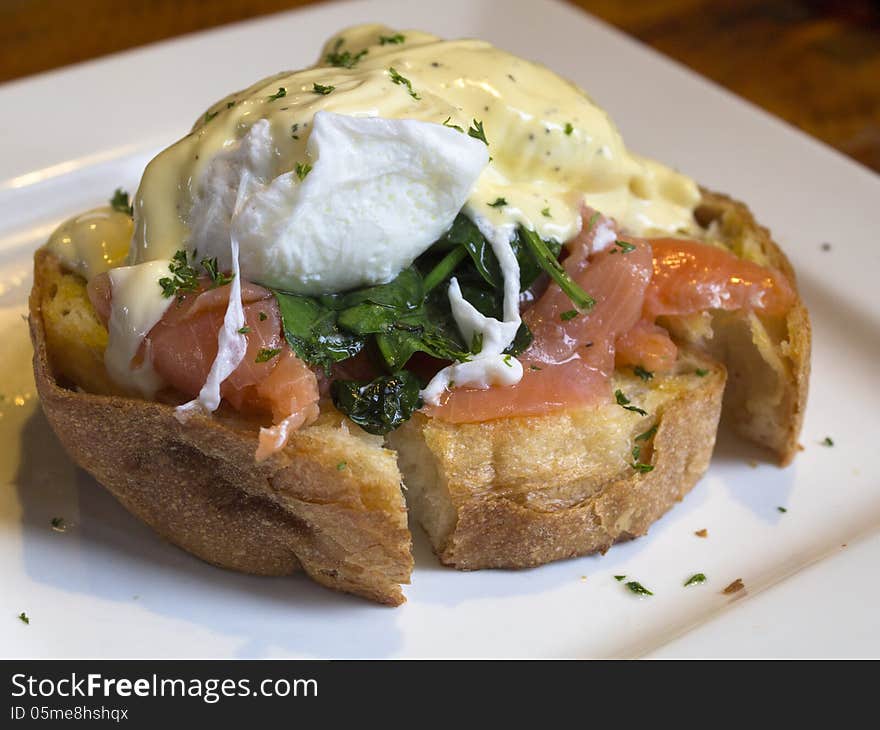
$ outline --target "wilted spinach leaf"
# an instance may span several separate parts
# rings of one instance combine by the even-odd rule
[[[364,347],[365,342],[364,338],[340,329],[337,325],[337,312],[310,297],[274,291],[279,306],[285,339],[296,354],[307,363],[323,367],[328,373],[331,365],[354,356]]]
[[[417,377],[408,371],[400,371],[391,375],[379,377],[370,382],[342,380],[334,381],[331,386],[331,394],[335,407],[369,433],[383,435],[397,428],[412,417],[413,412],[423,404],[419,395],[421,385]]]

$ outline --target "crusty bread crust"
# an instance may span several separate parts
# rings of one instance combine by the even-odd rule
[[[168,540],[217,566],[263,575],[286,575],[301,569],[320,584],[393,606],[405,601],[399,583],[408,583],[412,566],[410,533],[394,454],[336,413],[324,414],[315,425],[297,433],[283,452],[258,465],[254,460],[257,438],[257,426],[236,418],[196,416],[181,425],[170,405],[125,397],[90,394],[60,387],[49,365],[41,305],[58,259],[42,250],[35,257],[35,283],[31,294],[29,322],[34,349],[35,380],[45,414],[70,456],[120,500],[123,505]]]
[[[654,378],[658,381],[633,400],[650,412],[643,418],[613,403],[578,412],[527,418],[503,419],[476,424],[450,424],[417,416],[391,436],[412,499],[409,504],[425,528],[442,562],[460,569],[499,568],[524,568],[608,549],[614,542],[640,536],[695,485],[708,466],[715,441],[726,374],[722,365],[686,358],[681,361],[685,374]],[[591,453],[578,436],[590,421],[600,421],[609,438]],[[634,469],[631,450],[635,442],[642,446],[639,460],[655,467],[646,474]],[[616,384],[632,395],[638,387],[638,379],[617,377]],[[656,434],[648,441],[636,442],[635,437],[657,424]],[[435,522],[440,509],[448,513],[441,525]],[[698,366],[710,371],[701,377],[693,373]]]
[[[788,465],[799,450],[798,440],[805,412],[810,374],[811,326],[807,310],[799,295],[796,302],[782,322],[766,322],[781,371],[768,376],[775,379],[778,392],[771,400],[756,390],[762,378],[754,371],[767,368],[768,363],[762,362],[759,354],[742,362],[742,367],[734,367],[722,353],[715,353],[728,364],[729,382],[725,400],[725,416],[742,436],[776,454],[781,466]],[[766,228],[758,224],[746,205],[723,194],[702,189],[702,201],[695,214],[699,223],[708,228],[714,223],[722,241],[738,255],[779,270],[785,275],[797,293],[796,275],[788,259]],[[725,339],[723,329],[719,327],[719,340]]]

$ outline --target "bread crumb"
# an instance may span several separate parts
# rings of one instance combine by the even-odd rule
[[[580,581],[582,582],[586,582],[587,580],[587,576],[583,575],[580,577]]]
[[[694,535],[701,538],[707,538],[708,536],[708,530],[704,528],[694,532]]]
[[[748,465],[752,468],[756,468],[758,467],[758,463],[757,461],[752,459],[753,460],[748,460]]]
[[[798,441],[797,446],[798,451],[803,451],[805,450],[805,446],[801,443],[799,442]]]
[[[736,580],[731,583],[725,588],[723,589],[722,594],[729,595],[735,593],[745,588],[741,578],[737,578]]]

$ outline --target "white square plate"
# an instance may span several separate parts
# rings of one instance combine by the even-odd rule
[[[879,655],[877,565],[880,555],[880,481],[873,467],[880,421],[880,300],[876,295],[880,270],[880,178],[566,4],[550,1],[446,0],[441,4],[383,0],[323,5],[168,42],[0,87],[0,343],[0,555],[0,653],[4,656],[394,657],[398,656]],[[710,471],[685,501],[655,525],[648,536],[598,555],[524,571],[457,572],[439,566],[417,530],[415,570],[406,605],[394,610],[326,591],[301,578],[270,579],[232,574],[209,566],[157,538],[68,460],[45,421],[34,396],[25,313],[32,252],[62,218],[106,200],[116,186],[135,187],[144,164],[161,146],[175,140],[213,100],[277,69],[305,66],[316,58],[322,40],[344,26],[369,21],[430,30],[442,36],[480,36],[522,56],[537,59],[583,86],[618,122],[630,148],[675,165],[703,183],[746,200],[790,255],[813,318],[815,337],[812,389],[801,454],[790,469],[748,464],[760,454],[722,435]],[[613,579],[626,573],[654,590],[654,598],[638,599]],[[682,581],[697,571],[707,574],[709,583],[685,589]],[[725,597],[720,589],[741,577],[747,590]],[[67,520],[64,534],[49,527],[55,515]],[[819,445],[830,434],[834,448]],[[24,610],[31,624],[15,619]],[[708,528],[708,540],[693,534]]]

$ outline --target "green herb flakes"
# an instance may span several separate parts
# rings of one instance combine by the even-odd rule
[[[133,214],[133,209],[128,192],[121,188],[117,188],[109,202],[112,208],[117,211],[132,216]]]
[[[279,87],[278,90],[267,98],[267,101],[271,102],[281,98],[285,97],[287,93],[285,87]]]
[[[388,70],[392,83],[399,85],[405,86],[410,96],[416,100],[420,100],[421,96],[413,90],[411,81],[403,76],[392,67],[391,66]]]
[[[636,581],[630,581],[626,583],[626,587],[633,593],[638,595],[647,596],[654,596],[653,592],[646,588],[640,583]]]
[[[336,42],[332,51],[325,58],[326,63],[332,66],[351,69],[369,52],[366,48],[356,54],[352,54],[349,50],[342,51],[341,48],[344,42],[344,38],[339,38]]]
[[[644,381],[650,381],[654,376],[653,372],[647,370],[640,365],[636,365],[633,370],[634,370],[634,374],[640,378]]]
[[[335,90],[335,86],[329,85],[325,85],[314,83],[313,86],[313,93],[320,95],[327,95]]]
[[[631,253],[632,251],[636,250],[636,246],[632,244],[625,241],[620,240],[616,240],[614,243],[615,248],[611,250],[610,254],[614,254],[619,252],[625,254]]]
[[[689,578],[684,582],[684,587],[688,587],[694,585],[698,585],[706,582],[707,580],[705,574],[701,573],[696,573]]]
[[[405,37],[402,33],[397,33],[390,36],[380,36],[379,41],[380,45],[397,44],[403,44],[405,41]]]
[[[261,348],[258,353],[254,363],[263,363],[267,362],[280,354],[281,350],[280,348]]]
[[[186,252],[179,249],[173,256],[168,266],[172,276],[160,278],[158,282],[162,290],[163,296],[167,298],[177,295],[179,301],[182,297],[183,293],[196,291],[198,287],[198,274],[195,268],[189,265]]]
[[[616,403],[626,410],[631,411],[643,416],[647,416],[648,415],[646,411],[630,404],[631,402],[619,388],[614,392]]]
[[[473,138],[478,139],[488,146],[488,142],[484,130],[482,121],[474,119],[473,118],[471,127],[468,130],[468,135]]]

